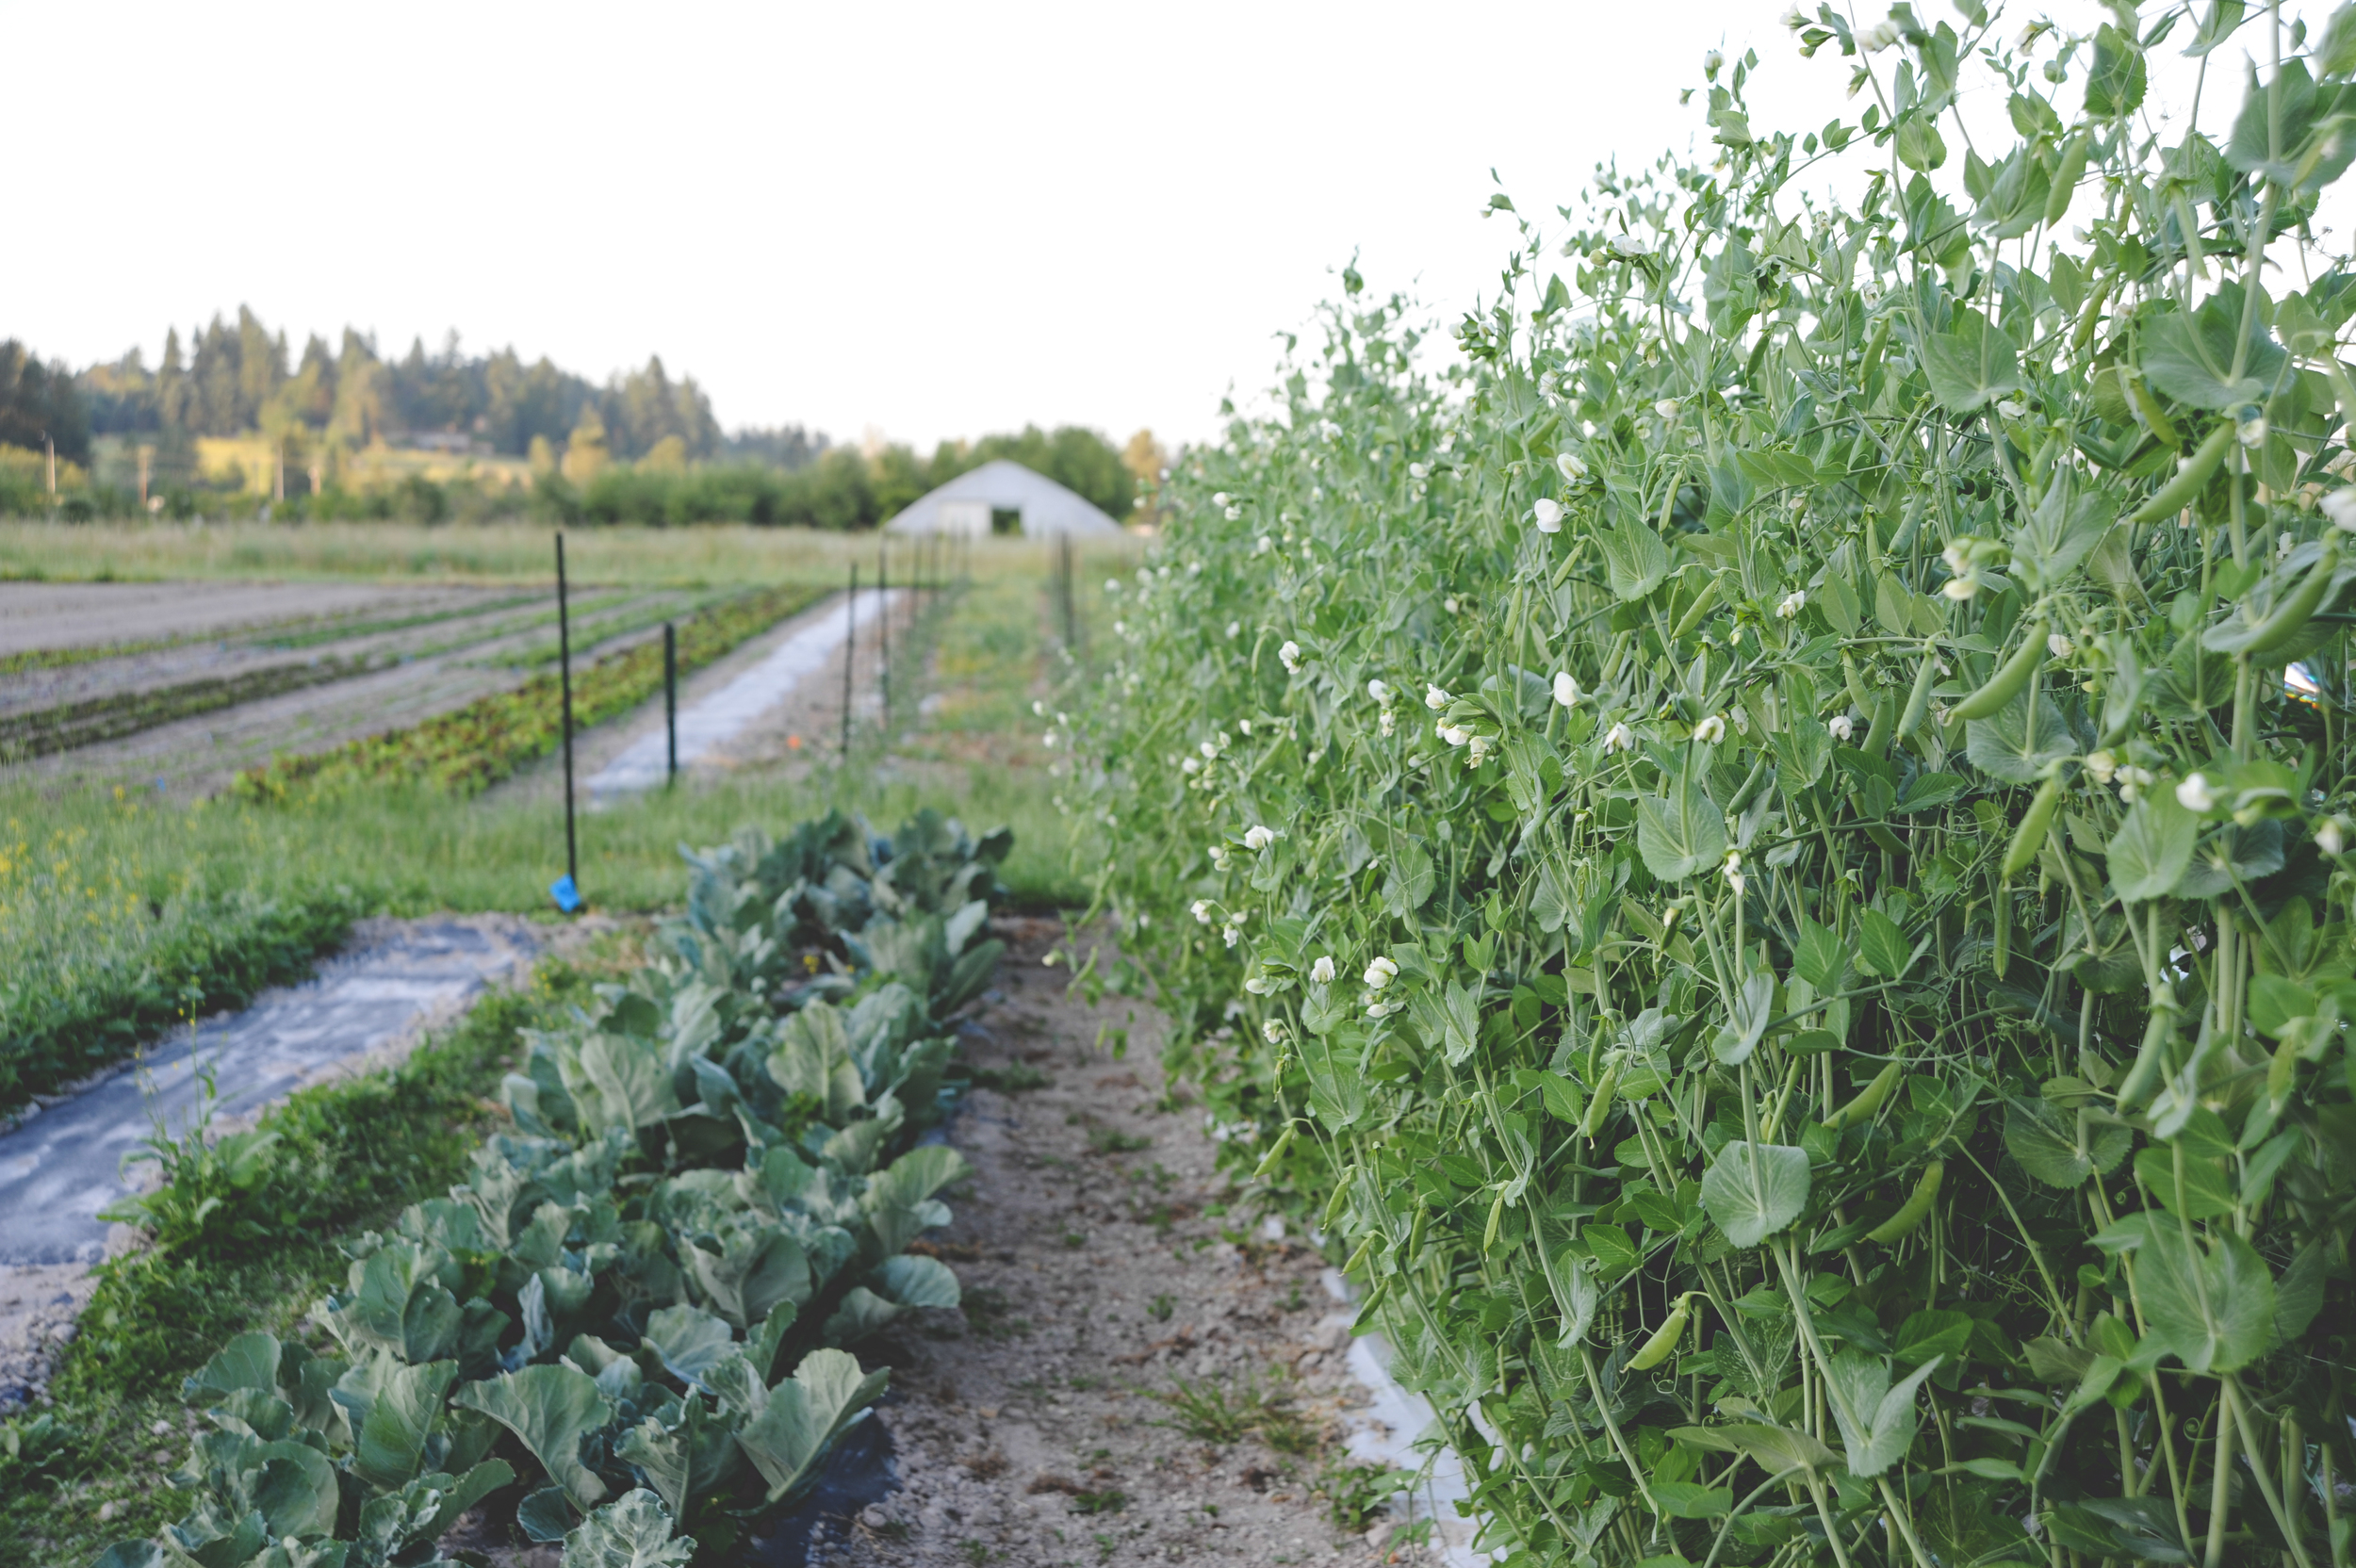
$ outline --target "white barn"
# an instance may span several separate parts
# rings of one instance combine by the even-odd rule
[[[1016,462],[1000,458],[966,473],[917,499],[884,524],[888,531],[906,534],[945,534],[983,538],[992,533],[994,514],[1014,513],[1019,518],[1016,531],[1026,536],[1060,535],[1106,536],[1122,532],[1118,522],[1076,493]]]

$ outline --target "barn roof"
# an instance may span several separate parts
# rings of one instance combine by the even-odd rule
[[[1014,461],[1002,459],[986,463],[913,501],[883,526],[898,534],[969,531],[954,523],[943,529],[942,502],[985,505],[994,511],[1020,511],[1023,534],[1033,536],[1049,534],[1110,535],[1122,531],[1115,520],[1078,494]]]

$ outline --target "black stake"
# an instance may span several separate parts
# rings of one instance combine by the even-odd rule
[[[853,691],[856,645],[856,610],[859,588],[859,567],[855,562],[850,567],[850,586],[846,605],[845,669],[843,691],[842,754],[844,764],[848,761],[851,741]]]
[[[677,724],[677,663],[676,632],[674,624],[666,621],[663,627],[664,679],[667,752],[666,784],[675,784],[679,769]]]
[[[575,809],[575,776],[572,697],[569,672],[569,632],[566,576],[564,535],[560,530],[555,537],[560,620],[560,671],[562,704],[567,874],[578,897],[579,890]]]
[[[888,737],[891,722],[888,578],[888,544],[879,538],[878,592],[879,624],[879,683],[883,727]]]

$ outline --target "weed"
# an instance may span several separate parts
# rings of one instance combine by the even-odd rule
[[[1149,1317],[1157,1322],[1168,1322],[1172,1315],[1176,1301],[1174,1295],[1166,1292],[1155,1294],[1148,1310]]]
[[[1105,1488],[1101,1490],[1077,1492],[1072,1494],[1072,1509],[1074,1513],[1091,1515],[1118,1512],[1125,1509],[1130,1500],[1126,1493],[1115,1488]]]
[[[1050,1086],[1053,1082],[1044,1072],[1025,1062],[1016,1061],[1001,1067],[969,1066],[966,1070],[974,1086],[1000,1092],[1012,1093],[1025,1092]]]
[[[1027,1335],[1033,1327],[1027,1317],[1010,1315],[1010,1299],[1002,1292],[984,1285],[965,1288],[962,1294],[961,1309],[970,1330],[984,1338],[996,1340]]]
[[[1075,1250],[1085,1247],[1087,1240],[1085,1233],[1077,1231],[1069,1231],[1062,1235],[1062,1243],[1065,1248]]]
[[[1122,1133],[1117,1129],[1099,1127],[1089,1130],[1089,1143],[1092,1151],[1101,1154],[1133,1152],[1150,1147],[1152,1140],[1146,1136]]]
[[[1293,1405],[1294,1394],[1285,1378],[1273,1373],[1264,1376],[1249,1376],[1232,1383],[1207,1379],[1194,1380],[1177,1380],[1170,1392],[1155,1396],[1174,1411],[1173,1426],[1191,1439],[1230,1446],[1252,1434],[1280,1453],[1305,1453],[1315,1448],[1315,1438]]]
[[[1311,1484],[1314,1491],[1324,1499],[1326,1517],[1336,1528],[1354,1535],[1366,1531],[1374,1516],[1383,1511],[1389,1499],[1409,1488],[1413,1473],[1346,1459],[1336,1459],[1322,1467]]]

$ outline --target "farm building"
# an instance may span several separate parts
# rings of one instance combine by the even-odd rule
[[[981,536],[998,533],[1027,535],[1114,535],[1121,531],[1119,523],[1078,494],[1018,463],[1001,458],[985,464],[918,498],[884,524],[887,531],[899,533]]]

